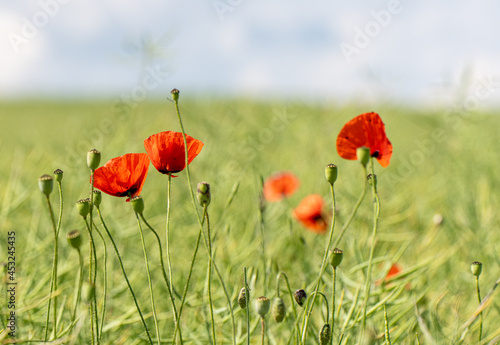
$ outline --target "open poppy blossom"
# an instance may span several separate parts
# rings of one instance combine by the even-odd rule
[[[158,171],[164,174],[175,173],[182,171],[186,167],[185,160],[185,153],[183,136],[181,132],[166,131],[152,135],[143,142],[148,155],[152,163]],[[204,145],[202,142],[186,134],[186,138],[188,150],[188,165],[199,154]]]
[[[130,153],[110,160],[103,166],[95,170],[94,175],[94,187],[107,194],[114,196],[121,197],[125,196],[132,197],[139,196],[146,178],[150,162],[146,153]],[[128,197],[126,201],[130,201]]]
[[[327,218],[323,212],[324,204],[323,198],[319,195],[313,194],[304,198],[298,206],[294,209],[293,213],[296,218],[303,226],[316,233],[322,234],[326,232],[327,228]]]
[[[357,160],[357,149],[364,146],[370,148],[371,157],[375,157],[382,166],[386,167],[389,165],[392,154],[393,148],[391,143],[387,137],[385,131],[385,126],[380,117],[377,113],[372,112],[359,115],[345,124],[338,135],[336,143],[338,153],[343,159],[353,160]]]
[[[293,173],[289,172],[280,172],[274,174],[267,179],[264,184],[263,189],[263,194],[265,199],[269,202],[276,202],[293,195],[300,185],[300,181]]]

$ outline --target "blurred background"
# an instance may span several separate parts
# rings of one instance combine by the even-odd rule
[[[407,0],[355,1],[348,2],[279,0],[271,2],[258,0],[161,1],[74,0],[0,1],[0,99],[46,98],[121,99],[132,103],[166,96],[174,86],[192,95],[246,97],[251,99],[280,98],[334,102],[357,101],[371,103],[385,101],[425,106],[446,105],[464,95],[476,92],[482,98],[476,107],[492,107],[500,103],[500,42],[498,18],[500,3],[493,1],[411,1]]]

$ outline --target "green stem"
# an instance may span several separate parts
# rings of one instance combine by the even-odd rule
[[[363,167],[363,172],[364,186],[362,192],[353,209],[346,222],[339,233],[334,243],[333,248],[336,248],[340,242],[344,234],[351,223],[359,208],[366,194],[368,187],[367,189],[368,184],[366,167],[364,165]]]
[[[187,140],[186,135],[182,121],[178,104],[178,101],[174,99],[175,106],[182,132],[185,151],[185,165],[186,173],[192,204],[199,223],[200,231],[203,237],[204,242],[208,254],[207,239],[205,238],[205,234],[203,230],[203,221],[198,211],[197,202],[196,202],[191,180],[189,165],[189,160]],[[234,318],[234,314],[232,308],[230,308],[230,312],[232,323],[233,345],[236,345],[236,326]],[[209,254],[209,259],[216,269],[220,283],[225,289],[225,285],[221,275],[220,275],[216,264],[213,259]]]
[[[103,304],[101,314],[101,319],[100,326],[98,334],[98,342],[100,342],[100,338],[102,337],[102,333],[103,327],[106,308],[107,292],[107,248],[105,240],[101,232],[94,223],[94,227],[101,239],[103,243],[104,253],[103,257],[104,265],[103,280],[104,278],[103,297]]]
[[[483,319],[483,313],[481,310],[480,317],[479,336],[479,342],[481,342],[482,337]],[[479,282],[479,278],[480,277],[476,276],[476,287],[478,299],[479,304],[481,304],[481,300]]]
[[[162,270],[163,277],[167,287],[172,306],[175,325],[174,338],[171,344],[175,345],[176,341],[176,332],[178,328],[179,334],[180,344],[183,344],[182,335],[179,326],[179,318],[176,307],[170,284],[166,273],[165,268],[163,257],[163,252],[160,238],[157,232],[151,226],[146,220],[141,212],[140,216],[143,221],[150,230],[152,231],[156,238],[159,246],[160,262]]]
[[[249,315],[250,301],[249,289],[247,279],[247,271],[246,267],[243,268],[244,274],[245,296],[246,306],[245,311],[246,309],[246,315],[247,335],[247,345],[250,345],[250,319]]]
[[[335,319],[335,302],[336,282],[336,267],[333,267],[332,280],[332,303],[331,322],[331,337],[330,344],[333,344],[333,339]]]
[[[373,198],[374,208],[374,219],[369,258],[368,264],[367,275],[364,294],[363,310],[362,327],[361,333],[362,335],[361,340],[363,340],[365,331],[366,323],[366,316],[371,284],[371,279],[373,260],[375,245],[376,238],[378,226],[378,222],[380,213],[380,202],[377,190],[377,180],[374,169],[374,162],[373,157],[370,159],[371,167],[371,181]]]
[[[79,304],[81,296],[81,291],[83,283],[83,270],[84,266],[83,261],[83,257],[80,249],[78,247],[79,265],[79,270],[77,292],[72,314],[72,323],[73,325],[76,319],[76,314],[77,308]]]
[[[268,279],[267,274],[267,269],[265,245],[265,232],[264,211],[264,207],[259,207],[259,226],[261,238],[261,254],[263,269],[264,276],[263,277],[263,287],[264,295],[267,295],[267,288],[268,282],[267,284]],[[263,189],[263,183],[262,181],[261,190]]]
[[[264,345],[265,335],[265,321],[264,317],[261,317],[262,332],[261,339],[261,345]]]
[[[208,250],[209,254],[207,279],[208,293],[210,312],[212,327],[212,344],[216,345],[215,323],[214,319],[213,304],[211,288],[211,279],[212,259],[211,261],[212,255],[212,247],[211,240],[210,227],[209,216],[207,212],[207,203],[204,204],[203,213],[204,219],[206,219],[207,228]]]
[[[146,332],[150,345],[154,345],[150,335],[149,330],[146,323],[140,308],[136,297],[132,287],[130,283],[124,267],[121,256],[114,240],[110,232],[105,223],[99,208],[97,208],[97,211],[104,228],[112,244],[119,262],[119,264],[126,282],[135,304]]]
[[[391,345],[390,335],[389,330],[388,316],[387,315],[386,306],[384,302],[384,313],[385,335],[386,343],[387,345]]]
[[[316,296],[318,293],[321,278],[327,267],[326,263],[333,237],[334,230],[335,226],[335,218],[336,220],[335,213],[336,203],[335,198],[334,185],[330,184],[331,193],[332,199],[332,205],[333,209],[332,222],[330,231],[329,238],[325,251],[321,266],[320,271],[317,278],[313,294],[313,299],[310,307],[305,309],[302,331],[301,343],[305,345],[305,340],[307,332],[309,322],[312,310],[315,300]]]
[[[297,322],[297,315],[293,293],[290,287],[289,281],[287,275],[283,272],[282,271],[278,273],[277,278],[277,297],[280,297],[280,288],[279,284],[280,280],[280,276],[284,278],[287,285],[288,292],[290,297],[292,309],[294,315],[295,323],[294,321],[296,333],[298,335],[300,334],[300,330]]]
[[[53,228],[54,237],[55,241],[54,250],[54,255],[51,276],[50,289],[47,310],[46,324],[45,331],[44,341],[46,342],[48,339],[48,331],[52,298],[53,291],[57,289],[57,272],[58,250],[58,239],[57,235],[58,233],[52,208],[49,196],[46,194],[46,199]],[[54,338],[55,338],[57,327],[57,298],[58,297],[54,296]]]
[[[94,334],[98,331],[98,325],[96,305],[96,300],[95,283],[96,279],[97,267],[92,265],[93,259],[94,257],[96,264],[97,258],[95,244],[93,238],[91,227],[88,222],[86,218],[83,218],[85,222],[89,235],[89,284],[94,287],[93,292],[89,306],[91,329],[92,344],[94,344],[96,339],[98,338],[98,334]],[[91,274],[94,272],[94,275]]]
[[[150,271],[149,267],[149,263],[146,246],[145,242],[142,228],[139,217],[137,213],[135,213],[137,220],[140,232],[141,240],[143,248],[144,255],[148,280],[149,286],[151,303],[152,307],[153,317],[155,325],[157,336],[158,345],[161,345],[161,340],[159,328],[156,311],[155,304],[153,288]]]
[[[170,291],[170,294],[172,294],[173,289],[171,285],[173,284],[172,279],[172,269],[170,255],[169,235],[170,231],[170,219],[171,197],[171,174],[169,171],[168,175],[167,194],[167,200],[166,233],[166,254],[167,258],[168,274],[169,279],[170,283],[171,283],[169,287]]]

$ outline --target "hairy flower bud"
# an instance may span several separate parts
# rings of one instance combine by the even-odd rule
[[[206,182],[199,182],[197,186],[197,197],[200,205],[203,206],[207,206],[210,204],[211,200],[210,184]]]
[[[286,315],[286,307],[282,298],[276,297],[273,301],[272,311],[272,315],[275,321],[279,323],[282,322]]]
[[[241,309],[245,309],[247,305],[246,296],[246,289],[244,286],[240,291],[238,298],[238,303]]]
[[[298,289],[300,290],[296,290],[293,295],[295,300],[296,301],[298,305],[302,307],[307,297],[307,296],[304,290],[302,289]]]

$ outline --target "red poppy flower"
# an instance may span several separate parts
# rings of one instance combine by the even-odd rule
[[[400,264],[394,263],[390,268],[385,278],[385,281],[387,281],[399,275],[402,270],[402,268]]]
[[[300,184],[299,180],[293,173],[289,172],[279,172],[281,173],[276,173],[269,177],[265,182],[263,188],[263,194],[265,199],[270,202],[275,202],[291,196],[298,188]]]
[[[140,194],[149,168],[149,159],[146,153],[130,153],[110,160],[103,166],[95,170],[94,175],[94,186],[101,191],[110,195],[120,197],[127,196],[134,197]]]
[[[376,158],[383,167],[388,167],[393,150],[392,145],[385,133],[385,126],[380,117],[377,113],[372,112],[359,115],[345,124],[338,135],[336,144],[338,153],[342,158],[350,160],[357,160],[357,155],[356,150],[362,146],[370,148],[371,156]]]
[[[146,139],[144,143],[147,153],[152,163],[158,171],[164,174],[181,172],[186,167],[185,162],[185,153],[183,137],[182,133],[178,132],[167,131],[155,134]],[[201,141],[197,140],[186,134],[186,138],[188,149],[188,165],[199,154],[204,145]]]
[[[323,198],[319,195],[313,194],[304,198],[298,206],[298,207],[294,209],[293,213],[297,220],[302,223],[303,226],[316,233],[325,233],[327,229],[327,217],[323,214],[324,203]]]

